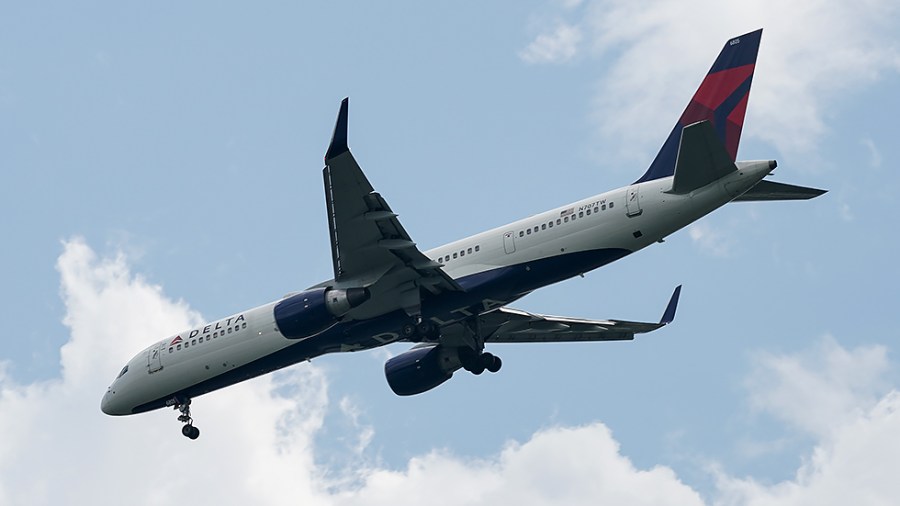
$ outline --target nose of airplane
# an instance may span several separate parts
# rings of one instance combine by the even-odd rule
[[[108,390],[102,397],[100,407],[102,412],[108,415],[112,415],[110,404],[111,392],[112,391]]]
[[[121,404],[120,399],[118,399],[114,390],[110,387],[104,395],[101,401],[100,407],[102,412],[108,415],[122,415],[129,414]]]

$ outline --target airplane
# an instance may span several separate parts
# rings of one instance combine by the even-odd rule
[[[659,322],[596,320],[543,315],[510,308],[506,305],[537,289],[595,270],[655,243],[730,202],[811,199],[826,191],[764,180],[776,167],[776,160],[735,161],[762,33],[762,29],[728,40],[646,172],[632,184],[559,207],[423,252],[413,241],[384,197],[374,189],[348,148],[348,98],[342,101],[325,159],[323,173],[334,278],[272,302],[166,337],[138,353],[126,364],[102,397],[101,411],[110,415],[130,415],[172,406],[178,413],[183,435],[194,440],[200,435],[189,410],[192,398],[325,354],[366,350],[397,342],[413,342],[413,348],[386,361],[384,370],[388,386],[401,397],[426,392],[449,380],[460,368],[477,375],[501,370],[502,359],[484,349],[488,344],[628,340],[673,322],[682,286],[675,288]]]

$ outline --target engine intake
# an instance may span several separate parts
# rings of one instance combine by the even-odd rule
[[[301,339],[313,336],[326,330],[338,322],[339,318],[354,308],[368,300],[370,296],[368,289],[364,288],[334,289],[318,288],[293,295],[282,300],[274,307],[274,317],[279,330],[286,337],[292,339]]]

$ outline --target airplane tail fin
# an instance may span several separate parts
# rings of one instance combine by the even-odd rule
[[[709,121],[732,162],[735,161],[741,134],[761,37],[762,29],[728,40],[698,89],[645,174],[636,183],[673,176],[682,132],[686,126],[703,121]]]

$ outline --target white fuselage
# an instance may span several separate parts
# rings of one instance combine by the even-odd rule
[[[459,279],[500,268],[528,263],[561,255],[608,248],[634,252],[662,239],[730,201],[752,187],[772,170],[769,162],[738,162],[738,171],[685,195],[667,193],[672,187],[672,176],[614,190],[545,212],[427,251],[425,255],[444,265],[443,269],[452,278]],[[294,345],[299,341],[286,338],[277,327],[273,312],[275,301],[159,341],[136,355],[127,363],[127,368],[109,387],[101,402],[103,412],[114,415],[132,414],[139,407],[161,399],[170,399],[175,405],[181,392],[219,377],[228,377],[209,389],[220,388],[289,364],[263,365],[240,375],[226,375]],[[393,337],[372,341],[381,345],[398,339]],[[299,355],[291,358],[293,363],[312,357]],[[347,346],[347,351],[359,350],[361,346]]]

